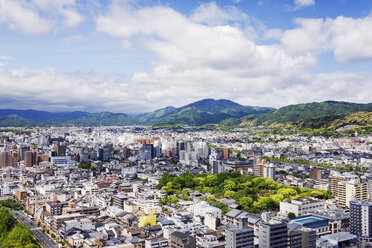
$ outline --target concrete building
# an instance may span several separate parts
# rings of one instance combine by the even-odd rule
[[[323,175],[322,170],[319,169],[315,167],[310,170],[309,171],[309,177],[310,179],[314,179],[318,180],[322,179],[322,173]]]
[[[333,196],[336,196],[338,193],[338,182],[344,181],[348,181],[353,179],[357,179],[359,177],[357,176],[352,174],[346,173],[342,174],[338,174],[331,176],[328,177],[329,185],[329,189],[332,193]]]
[[[354,180],[346,181],[342,181],[338,182],[338,191],[336,197],[338,204],[349,207],[350,205],[350,200],[353,195],[355,195],[356,199],[363,201],[367,201],[368,199],[368,184],[365,182],[360,182],[359,178]]]
[[[185,233],[177,231],[176,231],[170,234],[170,247],[173,248],[196,248],[196,239],[193,237]]]
[[[372,240],[372,202],[361,201],[357,201],[354,197],[350,203],[350,233],[351,233],[355,235],[359,238],[361,239]]]
[[[280,215],[284,217],[288,217],[288,215],[290,212],[294,213],[296,217],[302,216],[321,209],[325,209],[326,208],[326,204],[324,200],[321,200],[316,198],[310,197],[306,197],[308,198],[300,198],[291,200],[281,201],[280,204]]]
[[[266,177],[270,178],[274,180],[275,178],[275,169],[274,165],[270,164],[266,165],[263,168],[263,176]]]
[[[248,226],[248,222],[247,218],[243,218],[238,227],[227,228],[225,231],[226,235],[226,239],[225,237],[226,243],[226,248],[253,248],[254,246],[254,232],[253,228],[249,227]]]
[[[301,229],[289,230],[288,233],[288,247],[291,248],[316,248],[316,231],[312,229],[308,228],[299,228]]]
[[[269,214],[270,213],[263,213],[262,216],[262,222],[260,223],[259,234],[259,248],[280,248],[287,247],[287,242],[288,234],[287,223],[284,222],[279,220],[270,219]]]

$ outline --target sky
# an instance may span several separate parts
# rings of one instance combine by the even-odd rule
[[[205,98],[228,99],[244,105],[273,107],[277,108],[285,105],[329,100],[372,103],[372,0],[226,0],[222,1],[108,0],[0,0],[0,108],[31,109],[54,111],[74,111],[79,110],[93,112],[107,111],[125,113],[141,113],[169,106],[179,107]]]

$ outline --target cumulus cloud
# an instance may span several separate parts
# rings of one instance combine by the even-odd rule
[[[223,9],[216,4],[216,2],[212,2],[208,3],[204,3],[195,9],[190,17],[191,21],[198,23],[204,23],[210,25],[222,25],[227,23],[230,21],[241,21],[247,19],[247,15],[235,7],[231,6],[228,6]]]
[[[0,23],[5,23],[11,30],[18,30],[25,34],[38,35],[47,33],[59,28],[69,28],[74,27],[81,23],[85,18],[73,8],[75,4],[74,0],[60,0],[56,1],[50,0],[35,0],[31,1],[23,0],[0,0]]]
[[[294,3],[293,11],[294,10],[296,10],[302,8],[311,6],[315,5],[315,0],[295,0]]]
[[[289,104],[314,101],[337,100],[368,102],[372,93],[371,83],[372,73],[339,72],[315,74],[311,71],[318,65],[319,54],[333,50],[337,59],[344,62],[372,58],[372,53],[368,44],[372,44],[369,30],[370,16],[357,19],[341,17],[333,19],[297,19],[295,23],[297,27],[290,30],[267,30],[264,38],[275,39],[273,43],[257,44],[251,33],[261,34],[248,16],[232,7],[220,7],[214,2],[203,4],[187,15],[163,5],[147,6],[136,6],[132,1],[113,1],[107,10],[96,17],[96,31],[117,38],[124,49],[131,49],[132,45],[141,46],[155,54],[157,59],[151,62],[152,69],[145,71],[139,71],[126,78],[110,78],[91,73],[62,73],[52,69],[35,71],[25,69],[15,70],[0,70],[0,87],[5,90],[0,92],[0,107],[29,108],[52,110],[78,110],[100,111],[105,110],[128,113],[149,111],[169,105],[173,105],[178,107],[203,98],[227,98],[245,105],[254,105],[278,107]],[[60,9],[59,5],[49,5],[47,0],[33,1],[42,9],[53,8]],[[65,42],[76,42],[85,38],[81,36],[70,36]],[[240,14],[236,17],[231,14],[235,11]],[[351,46],[354,41],[358,45]]]
[[[342,62],[350,62],[354,61],[372,59],[372,47],[369,45],[372,44],[372,32],[370,28],[372,25],[372,15],[361,18],[352,18],[340,16],[334,19],[329,18],[323,19],[296,19],[297,28],[289,30],[284,30],[281,34],[280,40],[285,50],[291,53],[291,54],[320,53],[328,51],[333,51],[336,59]]]

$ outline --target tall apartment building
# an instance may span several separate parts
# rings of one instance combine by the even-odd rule
[[[344,181],[348,181],[353,179],[357,179],[358,177],[358,176],[347,173],[343,173],[345,174],[338,174],[331,176],[330,175],[328,179],[329,183],[329,189],[332,193],[333,196],[336,196],[338,193],[338,182]]]
[[[287,243],[288,233],[287,223],[284,222],[279,220],[270,219],[269,214],[265,212],[262,216],[262,222],[260,223],[259,234],[259,248],[280,248],[287,247]]]
[[[264,168],[265,162],[263,161],[256,161],[258,162],[254,162],[253,171],[254,175],[256,176],[263,177],[264,175]]]
[[[20,153],[16,152],[2,151],[4,152],[0,152],[0,167],[13,166],[17,165],[17,164],[19,160],[19,154]]]
[[[36,164],[37,160],[37,152],[33,151],[26,151],[25,154],[25,159],[24,163],[26,167],[31,167]]]
[[[225,230],[226,236],[226,248],[253,248],[254,246],[254,229],[250,227],[248,227],[248,220],[246,217],[241,219],[239,223],[238,227],[229,228]]]
[[[350,205],[350,200],[353,195],[355,195],[356,199],[363,201],[366,201],[368,198],[368,184],[365,182],[360,182],[359,178],[354,180],[338,182],[338,194],[337,192],[336,198],[338,202],[338,204],[349,207]]]
[[[357,201],[354,197],[350,203],[350,233],[354,234],[355,236],[356,234],[359,239],[366,239],[371,241],[372,239],[372,202],[361,201]]]

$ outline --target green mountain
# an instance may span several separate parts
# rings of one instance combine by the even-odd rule
[[[170,108],[162,109],[146,115],[147,119],[146,120],[148,124],[155,125],[160,125],[169,124],[173,125],[178,124],[183,124],[195,126],[199,126],[207,124],[216,124],[226,119],[233,118],[239,118],[251,114],[257,115],[275,110],[273,108],[259,107],[244,106],[229,100],[222,99],[218,100],[210,99],[204,99],[179,108]]]
[[[351,113],[363,111],[372,111],[372,103],[366,104],[361,104],[346,102],[328,101],[318,103],[317,102],[293,105],[286,106],[278,109],[272,112],[256,116],[251,115],[240,118],[240,125],[244,126],[261,125],[279,124],[292,123],[297,123],[301,121],[312,119],[325,118],[331,118],[337,119],[336,116],[344,116]]]
[[[136,118],[130,116],[125,114],[112,113],[108,112],[94,113],[83,112],[79,111],[71,112],[52,112],[32,110],[22,110],[4,109],[0,109],[0,126],[25,126],[46,125],[50,124],[57,125],[94,125],[98,126],[101,125],[131,125],[137,122]]]
[[[244,106],[229,100],[222,99],[218,100],[209,99],[205,99],[177,108],[171,106],[151,112],[137,115],[129,115],[118,113],[105,112],[97,113],[91,113],[78,111],[72,112],[52,112],[32,110],[22,110],[0,109],[0,126],[24,126],[47,125],[64,125],[99,126],[150,125],[154,126],[173,125],[181,125],[202,126],[208,124],[224,126],[245,126],[295,124],[302,128],[325,128],[326,125],[334,125],[336,129],[344,124],[350,125],[354,122],[362,123],[365,118],[371,118],[368,114],[359,114],[358,116],[346,117],[350,114],[363,111],[368,113],[372,111],[372,104],[359,104],[346,102],[326,101],[326,102],[291,105],[276,109],[264,107],[260,107]]]

